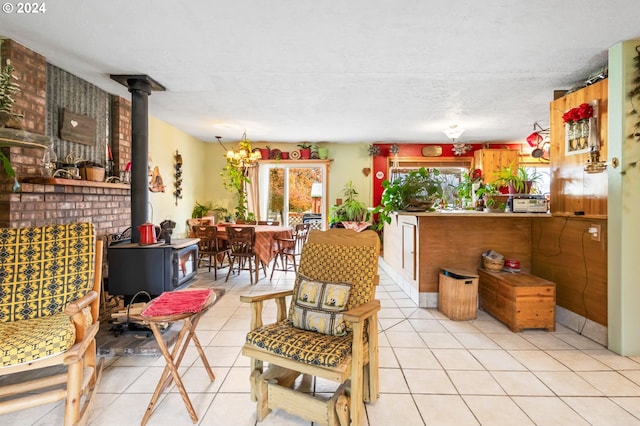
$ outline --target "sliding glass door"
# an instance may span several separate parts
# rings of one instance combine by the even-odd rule
[[[259,162],[259,173],[260,220],[275,221],[286,226],[294,226],[300,223],[311,223],[313,229],[325,229],[327,214],[326,210],[327,178],[327,167],[326,163],[305,162],[288,163],[284,162]]]

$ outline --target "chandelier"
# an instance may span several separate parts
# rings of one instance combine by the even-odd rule
[[[220,136],[215,136],[219,143],[226,152],[226,156],[227,162],[232,164],[236,167],[241,168],[246,168],[254,166],[256,164],[257,160],[261,158],[259,151],[252,150],[251,143],[247,138],[246,132],[242,135],[242,139],[239,143],[239,147],[235,150],[229,150],[222,144]]]

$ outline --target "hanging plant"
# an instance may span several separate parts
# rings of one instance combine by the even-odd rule
[[[640,117],[634,101],[640,99],[640,45],[636,45],[635,49],[637,53],[633,60],[633,64],[635,69],[635,76],[633,80],[633,87],[628,94],[632,108],[633,109],[628,113],[636,118],[632,132],[627,137],[628,139],[632,139],[640,143]],[[622,170],[620,174],[625,175],[628,170],[637,166],[638,161],[634,161],[626,164]]]
[[[237,198],[238,203],[235,210],[235,215],[236,219],[247,220],[248,202],[246,191],[246,185],[251,183],[245,166],[244,159],[233,156],[227,156],[225,166],[220,174],[225,188],[231,192],[235,193]],[[251,155],[252,151],[251,142],[246,137],[246,132],[239,144],[239,151],[244,151],[247,155]]]

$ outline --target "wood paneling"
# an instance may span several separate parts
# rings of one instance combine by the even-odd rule
[[[519,151],[508,149],[481,149],[474,152],[474,168],[478,168],[482,170],[483,180],[486,183],[492,183],[497,178],[496,173],[503,167],[507,167],[512,166],[517,169],[519,162]]]
[[[532,219],[532,266],[533,274],[547,279],[556,283],[556,297],[558,305],[600,324],[607,326],[607,221],[591,218],[556,217],[548,219]],[[601,230],[600,241],[593,241],[587,229],[593,224],[600,225]]]
[[[601,151],[600,158],[602,162],[607,160],[608,83],[606,79],[553,101],[550,105],[550,144],[551,202],[550,206],[552,214],[573,215],[577,212],[584,212],[585,216],[606,218],[607,212],[607,172],[596,174],[589,174],[583,171],[588,158],[588,153],[565,155],[565,131],[562,114],[572,108],[577,107],[581,104],[598,100],[598,117]]]
[[[419,226],[418,234],[419,254],[418,279],[420,292],[438,292],[438,282],[440,268],[447,267],[474,273],[481,264],[481,254],[485,251],[492,249],[502,254],[507,258],[520,260],[522,272],[531,272],[531,252],[530,248],[531,218],[525,217],[520,217],[516,214],[506,217],[458,217],[454,215],[446,216],[418,216]]]

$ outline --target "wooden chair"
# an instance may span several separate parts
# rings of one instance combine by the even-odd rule
[[[272,279],[275,270],[284,271],[290,271],[289,260],[290,260],[294,272],[297,272],[297,258],[299,258],[301,254],[303,246],[307,240],[309,231],[311,227],[311,223],[303,223],[295,226],[293,233],[292,238],[275,238],[276,252],[273,263],[270,279]],[[281,264],[279,268],[277,263]]]
[[[96,363],[96,347],[95,336],[99,327],[98,323],[102,264],[102,241],[96,241],[93,225],[88,223],[26,228],[0,229],[0,287],[4,295],[0,301],[0,351],[1,355],[0,374],[3,383],[0,387],[0,415],[65,399],[64,425],[74,425],[86,422],[100,376],[102,361]],[[55,366],[67,366],[63,372],[40,369]],[[30,380],[20,373],[37,371]]]
[[[378,275],[379,237],[374,231],[357,232],[345,229],[332,229],[324,232],[313,230],[304,246],[294,289],[267,294],[241,296],[241,301],[251,303],[251,329],[241,352],[250,358],[251,371],[250,376],[252,398],[257,402],[257,420],[262,421],[271,409],[281,409],[315,423],[326,425],[360,425],[364,416],[363,402],[375,402],[378,397],[378,345],[377,314],[381,304],[374,298]],[[297,377],[302,374],[333,381],[338,384],[335,393],[328,399],[295,389],[294,385]],[[263,325],[262,314],[264,301],[274,299],[277,307],[277,323]],[[318,317],[303,309],[307,304],[328,309],[320,310],[320,315],[328,315],[331,319],[322,324],[315,321]],[[333,288],[349,288],[346,304],[343,297],[334,297]],[[291,296],[292,300],[287,315],[286,298]],[[342,314],[346,328],[338,320],[338,314]],[[323,328],[328,324],[333,324],[328,330]],[[337,311],[342,306],[347,310]]]
[[[200,267],[200,261],[208,258],[208,271],[210,272],[213,265],[214,273],[214,279],[217,280],[217,276],[218,262],[223,263],[226,257],[230,262],[229,254],[231,250],[227,247],[222,245],[218,238],[217,232],[218,230],[216,226],[194,226],[194,237],[201,239],[198,243],[198,267]]]
[[[260,261],[254,249],[255,237],[255,228],[250,226],[235,227],[233,226],[226,226],[227,241],[230,252],[230,266],[225,281],[226,283],[235,265],[237,264],[239,274],[241,270],[249,270],[250,274],[250,283],[254,284],[254,270],[255,272],[255,281],[258,282],[258,277]]]

